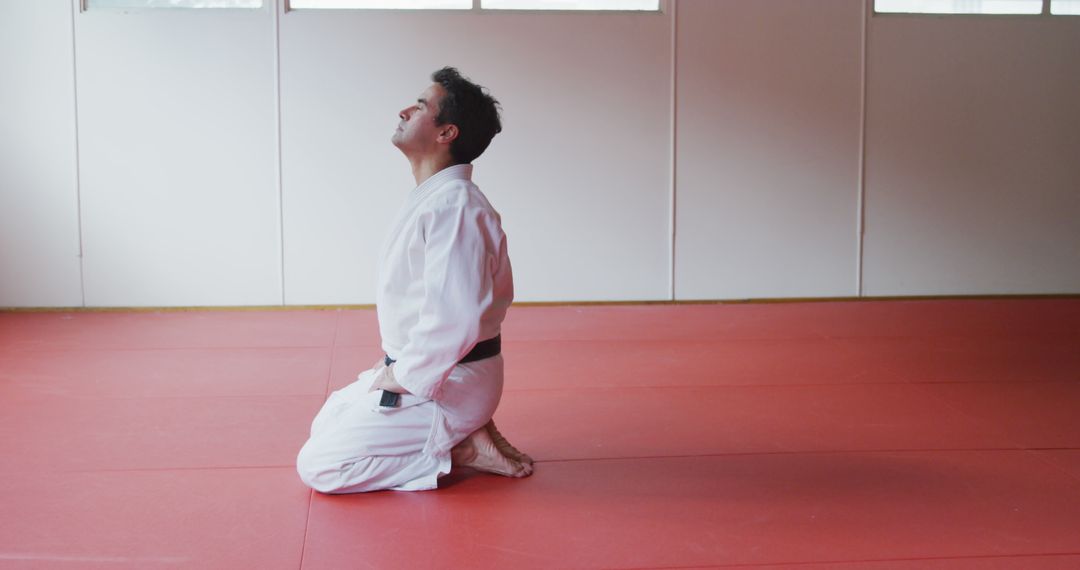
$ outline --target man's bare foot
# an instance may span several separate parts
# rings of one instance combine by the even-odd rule
[[[520,451],[510,444],[498,430],[495,425],[493,420],[490,420],[484,427],[490,437],[499,451],[506,457],[531,466],[534,462],[530,456]]]
[[[473,433],[451,450],[451,458],[454,465],[466,466],[481,471],[498,474],[509,477],[525,477],[531,474],[533,469],[532,465],[520,462],[504,455],[499,450],[485,428],[481,428]]]

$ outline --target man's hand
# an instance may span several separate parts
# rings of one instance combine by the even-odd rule
[[[410,392],[400,385],[395,379],[393,371],[393,363],[389,366],[385,366],[377,372],[376,377],[369,392],[377,390],[384,390],[401,394],[410,394]]]

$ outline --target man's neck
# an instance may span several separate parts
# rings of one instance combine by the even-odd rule
[[[455,164],[450,156],[443,156],[431,157],[429,156],[410,160],[414,177],[417,185],[418,186],[435,174],[444,169]]]

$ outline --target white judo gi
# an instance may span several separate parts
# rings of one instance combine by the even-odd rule
[[[450,450],[492,418],[503,391],[503,361],[501,355],[462,364],[457,363],[479,342],[497,336],[513,295],[512,273],[500,217],[471,179],[472,165],[454,165],[435,174],[410,193],[383,247],[379,262],[376,303],[383,350],[394,360],[394,378],[412,394],[402,394],[399,408],[379,407],[382,390],[368,391],[378,375],[386,372],[381,365],[360,374],[357,381],[331,394],[313,422],[310,438],[298,455],[297,468],[303,482],[323,493],[350,493],[383,489],[423,490],[436,488],[438,478],[451,470]]]

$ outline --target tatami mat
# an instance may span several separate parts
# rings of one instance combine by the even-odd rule
[[[292,467],[311,420],[329,391],[346,385],[380,356],[374,310],[0,313],[0,568],[744,568],[908,570],[921,569],[1072,569],[1080,562],[1080,299],[999,299],[740,304],[513,307],[504,328],[507,380],[496,421],[509,439],[538,460],[534,476],[518,481],[458,469],[434,492],[323,496],[306,489]]]

